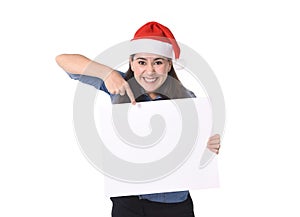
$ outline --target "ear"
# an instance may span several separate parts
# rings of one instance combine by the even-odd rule
[[[131,69],[134,73],[134,65],[132,59],[130,58],[129,60]]]
[[[173,63],[172,64],[172,60],[169,60],[168,72],[170,72],[171,68]]]

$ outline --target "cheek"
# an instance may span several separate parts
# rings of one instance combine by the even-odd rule
[[[134,77],[138,82],[140,80],[141,72],[140,74],[138,70],[134,71],[133,75],[134,73]]]
[[[138,65],[132,64],[131,68],[135,75],[136,74],[141,74],[142,70],[142,68]]]
[[[168,74],[164,74],[166,75],[162,76],[162,82],[163,84],[166,80],[168,76]]]
[[[165,72],[167,76],[168,74],[169,73],[171,69],[171,65],[170,64],[168,65],[164,68],[164,74]]]
[[[136,69],[135,68],[134,75],[135,77],[139,77],[141,74],[140,70]]]
[[[169,70],[165,69],[163,70],[159,73],[161,77],[166,78],[168,76],[169,72]]]

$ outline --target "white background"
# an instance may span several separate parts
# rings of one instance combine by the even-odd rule
[[[81,152],[73,130],[72,115],[74,93],[77,83],[71,80],[55,63],[55,56],[62,53],[81,53],[92,59],[109,47],[125,40],[131,39],[135,31],[146,22],[154,20],[162,23],[171,29],[178,41],[188,45],[198,52],[210,65],[222,86],[226,104],[226,126],[219,161],[221,187],[217,189],[210,189],[191,192],[194,202],[196,216],[273,216],[299,216],[299,155],[299,112],[300,34],[299,28],[300,10],[296,0],[274,1],[261,0],[243,1],[154,1],[84,1],[72,0],[48,1],[1,1],[0,6],[1,37],[0,44],[0,61],[1,65],[0,95],[1,103],[0,124],[1,128],[0,145],[0,216],[110,216],[111,202],[103,196],[103,184],[102,175],[90,165]]]

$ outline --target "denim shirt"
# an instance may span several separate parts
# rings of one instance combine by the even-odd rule
[[[184,201],[188,198],[189,191],[177,191],[175,192],[156,193],[139,195],[137,196],[141,199],[145,199],[156,202],[167,203],[176,203]],[[67,72],[71,79],[78,80],[83,83],[93,86],[97,89],[103,91],[108,94],[110,95],[112,101],[115,95],[109,93],[103,81],[99,78],[85,75],[73,74]],[[143,98],[143,101],[150,101],[152,100],[149,96],[145,94]],[[124,77],[125,74],[121,72],[118,72]],[[160,100],[160,97],[158,97],[158,98],[154,100]]]

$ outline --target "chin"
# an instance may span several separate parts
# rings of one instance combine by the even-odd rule
[[[144,88],[147,93],[151,93],[156,91],[158,89],[150,89]]]

